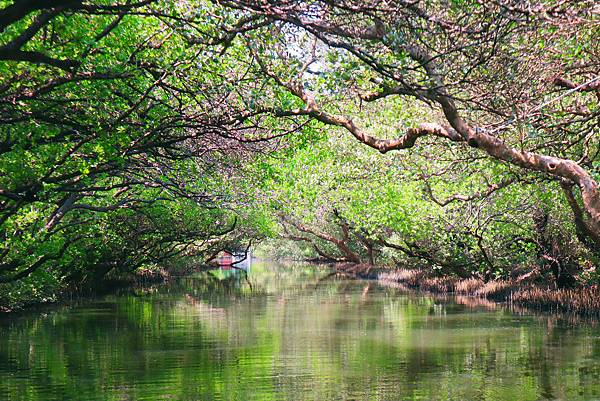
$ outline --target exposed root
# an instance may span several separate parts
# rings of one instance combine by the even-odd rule
[[[425,291],[440,294],[459,294],[463,301],[467,298],[483,300],[486,304],[491,300],[498,302],[505,302],[530,308],[564,312],[570,312],[585,315],[600,315],[600,286],[583,286],[572,289],[556,289],[540,285],[536,275],[522,276],[507,280],[497,280],[486,282],[478,278],[460,279],[452,277],[427,277],[426,273],[419,270],[399,269],[379,274],[378,278],[383,284],[395,287]],[[474,305],[480,302],[473,302]]]
[[[572,312],[584,314],[593,314],[595,315],[600,313],[600,288],[596,285],[592,286],[573,289],[550,289],[538,288],[520,289],[512,292],[510,300],[514,303],[545,309]]]

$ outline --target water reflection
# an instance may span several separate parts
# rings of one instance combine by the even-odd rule
[[[382,288],[373,283],[343,280],[329,275],[326,269],[310,266],[286,268],[265,264],[254,264],[247,281],[243,273],[232,271],[207,273],[141,292],[130,292],[51,311],[17,316],[0,322],[0,399],[17,400],[287,400],[590,400],[600,398],[600,329],[593,324],[572,324],[556,318],[514,314],[501,308],[485,309],[480,306],[422,296],[408,295],[398,289]]]

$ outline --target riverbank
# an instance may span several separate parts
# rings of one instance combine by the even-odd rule
[[[146,287],[166,282],[172,277],[172,273],[168,269],[162,268],[155,268],[151,269],[139,269],[129,274],[116,275],[107,277],[93,286],[89,285],[67,285],[60,289],[55,289],[48,294],[39,293],[29,293],[18,288],[13,289],[20,297],[15,296],[7,291],[11,290],[7,288],[3,289],[8,293],[0,293],[0,315],[38,308],[42,308],[48,306],[68,302],[85,297],[96,296],[111,293],[121,289],[130,287],[135,288]]]
[[[588,286],[581,285],[573,288],[563,289],[553,288],[551,284],[544,281],[539,276],[532,273],[523,275],[511,280],[496,280],[485,282],[478,278],[461,279],[454,277],[439,277],[431,276],[422,270],[400,269],[386,269],[379,267],[364,265],[341,264],[336,266],[336,270],[342,274],[364,279],[375,279],[383,285],[403,286],[408,290],[421,291],[436,294],[451,294],[499,303],[506,303],[544,311],[574,313],[581,315],[600,317],[600,287],[596,285]]]

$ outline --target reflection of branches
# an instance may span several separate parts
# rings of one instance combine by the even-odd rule
[[[334,271],[327,274],[322,277],[318,278],[316,282],[315,283],[314,288],[317,289],[320,284],[328,280],[329,279],[338,275],[338,271]]]

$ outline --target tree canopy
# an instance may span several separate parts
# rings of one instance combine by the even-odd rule
[[[479,0],[425,1],[309,1],[25,0],[0,2],[0,284],[4,300],[51,297],[67,286],[93,285],[107,275],[153,265],[180,264],[184,258],[204,262],[223,249],[245,248],[250,240],[298,241],[302,256],[329,260],[389,264],[419,263],[447,274],[480,275],[488,279],[509,274],[516,269],[541,269],[565,285],[573,275],[588,275],[597,258],[600,241],[600,193],[598,187],[600,72],[600,11],[594,2]]]

